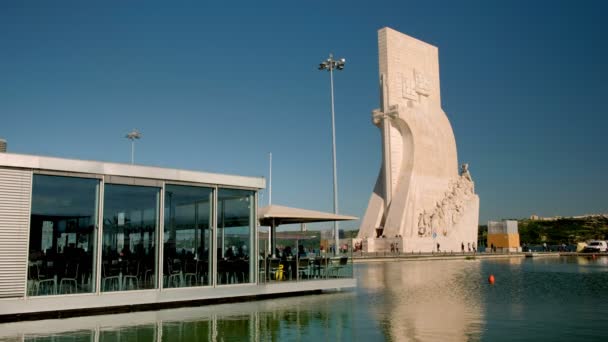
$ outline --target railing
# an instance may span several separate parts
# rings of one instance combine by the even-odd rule
[[[288,251],[281,255],[277,255],[265,258],[260,256],[258,282],[262,284],[279,282],[320,280],[344,278],[353,278],[353,264],[352,249],[349,245],[344,251],[341,251],[336,257],[332,253],[322,252],[305,252],[301,250],[295,255],[290,255]]]

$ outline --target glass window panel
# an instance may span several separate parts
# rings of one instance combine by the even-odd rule
[[[254,264],[250,262],[250,252],[256,253],[250,249],[254,244],[253,233],[255,228],[254,201],[255,192],[250,190],[228,189],[218,189],[218,204],[217,218],[218,222],[217,231],[217,254],[218,258],[217,271],[217,280],[218,284],[227,284],[246,283],[254,281],[252,276]]]
[[[28,295],[32,296],[71,293],[89,293],[95,291],[95,269],[99,182],[97,179],[44,175],[34,174],[33,180],[29,246]]]
[[[158,231],[158,218],[159,188],[151,187],[110,184],[106,184],[104,191],[103,239],[101,291],[120,291],[142,289],[151,289],[157,287],[157,257],[156,238]]]
[[[165,185],[165,206],[163,283],[165,287],[179,287],[202,286],[210,285],[209,271],[211,267],[211,243],[210,239],[211,215],[213,196],[213,188],[174,185]]]

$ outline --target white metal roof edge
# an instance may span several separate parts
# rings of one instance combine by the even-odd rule
[[[252,177],[175,169],[160,167],[125,164],[107,162],[71,159],[18,154],[12,153],[0,153],[0,166],[22,168],[37,170],[42,170],[72,172],[141,178],[175,181],[203,183],[261,189],[265,188],[265,177]]]

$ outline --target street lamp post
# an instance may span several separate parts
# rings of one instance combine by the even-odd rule
[[[135,139],[139,139],[143,136],[142,135],[138,130],[134,129],[124,137],[130,140],[131,140],[131,164],[134,164],[134,143]]]
[[[269,153],[269,178],[268,199],[268,204],[269,208],[272,203],[272,153]],[[273,224],[267,229],[269,229],[268,234],[268,251],[267,255],[272,256],[274,255],[274,249],[272,248],[273,244],[272,243],[274,235],[273,234],[272,230],[274,225]]]
[[[334,59],[332,54],[330,54],[329,58],[319,64],[319,70],[325,70],[329,71],[330,75],[331,105],[332,136],[332,145],[333,167],[333,181],[334,203],[334,213],[338,215],[338,191],[337,178],[336,155],[335,125],[334,101],[333,72],[334,69],[343,70],[346,60],[342,58],[338,60]],[[339,226],[337,221],[334,221],[334,235],[335,241],[334,254],[338,256],[339,240]]]

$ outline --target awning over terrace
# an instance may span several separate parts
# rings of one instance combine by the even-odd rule
[[[258,218],[260,225],[272,227],[269,229],[271,245],[269,253],[273,253],[276,247],[276,227],[282,224],[291,224],[336,221],[357,220],[357,217],[303,209],[276,205],[271,205],[260,208],[258,211]]]

